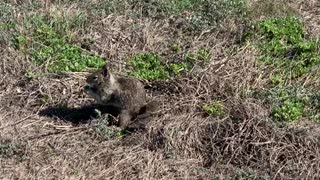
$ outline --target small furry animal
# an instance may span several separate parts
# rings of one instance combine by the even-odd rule
[[[85,92],[91,96],[100,104],[104,106],[109,106],[119,112],[118,119],[119,119],[118,124],[121,128],[126,128],[139,114],[144,109],[146,109],[146,93],[143,84],[139,80],[132,77],[116,76],[110,72],[106,65],[102,70],[99,70],[87,76],[86,82],[89,84],[84,87]]]

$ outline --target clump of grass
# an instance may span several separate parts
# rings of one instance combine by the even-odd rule
[[[70,16],[70,14],[68,14],[58,11],[60,12],[56,12],[55,15],[50,17],[50,23],[53,29],[60,34],[70,34],[70,31],[74,30],[72,29],[80,30],[84,30],[86,27],[86,23],[88,23],[88,17],[86,13],[79,11],[80,12],[76,12]]]
[[[311,94],[310,98],[310,102],[309,103],[311,107],[308,113],[311,118],[312,119],[319,123],[320,123],[320,93],[318,92]]]
[[[235,180],[253,179],[265,180],[263,179],[266,179],[262,176],[258,176],[254,171],[247,171],[240,169],[239,169],[236,174],[233,178]]]
[[[26,29],[31,30],[45,24],[49,25],[54,31],[61,35],[65,36],[69,36],[68,39],[74,32],[75,31],[81,31],[85,30],[87,26],[86,25],[89,21],[87,13],[84,12],[86,11],[74,10],[72,11],[68,10],[61,8],[63,9],[54,9],[49,11],[44,14],[39,14],[31,15],[27,16],[25,21],[23,23]],[[33,7],[33,9],[40,8],[42,7]]]
[[[96,129],[94,129],[97,134],[104,139],[108,140],[118,136],[120,136],[120,134],[121,132],[117,129],[110,126],[108,126],[102,122],[98,122],[100,123],[94,128]]]
[[[203,30],[203,28],[216,27],[218,23],[222,21],[227,18],[237,17],[241,17],[245,16],[247,9],[247,4],[246,0],[231,0],[227,1],[223,0],[200,0],[202,1],[194,0],[159,0],[137,1],[109,0],[104,0],[97,3],[93,3],[91,6],[93,10],[92,11],[102,16],[106,16],[113,13],[120,14],[124,14],[123,9],[127,9],[126,15],[134,16],[134,18],[141,17],[145,17],[157,19],[166,19],[170,17],[181,18],[185,19],[187,28],[192,31],[196,31]],[[187,16],[181,16],[182,13],[190,14]]]
[[[198,66],[203,67],[207,65],[210,61],[211,56],[209,51],[208,50],[204,48],[200,48],[194,53],[187,53],[184,57],[183,61],[182,62],[172,63],[169,64],[171,72],[174,74],[172,75],[179,77],[192,69],[193,67]]]
[[[185,60],[188,64],[189,69],[190,68],[196,64],[197,63],[198,63],[203,66],[209,63],[211,57],[210,53],[207,49],[201,48],[197,50],[198,51],[194,53],[190,53],[185,56]]]
[[[271,77],[271,79],[272,84],[278,85],[276,84],[282,84],[284,81],[282,76],[278,74],[277,74]]]
[[[180,63],[173,63],[169,64],[170,68],[175,76],[176,76],[180,77],[182,73],[190,69],[190,65],[188,63],[184,62]]]
[[[315,109],[320,110],[320,92],[319,92],[312,94],[312,96],[310,97],[310,101],[312,105],[313,105]]]
[[[115,13],[120,14],[124,13],[123,10],[126,9],[130,9],[127,7],[131,5],[127,4],[131,2],[132,1],[114,0],[103,0],[96,2],[92,2],[89,6],[93,14],[99,17],[105,17],[111,14]]]
[[[202,107],[205,112],[211,116],[216,117],[223,117],[221,116],[225,115],[225,109],[223,103],[221,101],[217,101],[213,103],[207,103],[202,106],[204,107]]]
[[[319,42],[316,40],[306,38],[306,33],[304,29],[303,25],[298,18],[291,16],[287,17],[271,18],[258,23],[258,34],[263,37],[262,41],[258,44],[262,54],[262,61],[267,65],[273,66],[281,71],[286,71],[284,78],[293,78],[298,77],[305,73],[309,72],[315,66],[320,64]]]
[[[262,17],[281,17],[285,16],[292,15],[296,14],[295,10],[290,6],[289,6],[287,2],[282,0],[258,0],[256,1],[250,1],[250,6],[248,9],[248,16],[252,19],[258,19]]]
[[[246,9],[246,1],[242,0],[229,0],[231,1],[218,0],[214,1],[208,0],[196,1],[198,0],[175,0],[171,1],[163,1],[163,9],[167,11],[167,14],[171,14],[176,15],[180,14],[183,12],[190,12],[192,15],[186,19],[188,20],[189,26],[192,30],[197,30],[203,28],[210,27],[208,26],[214,27],[220,22],[224,19],[228,17],[229,18],[235,16],[235,15],[240,16],[244,16]]]
[[[120,130],[117,129],[110,126],[111,121],[110,120],[111,117],[107,115],[102,115],[100,111],[96,110],[97,118],[97,123],[94,128],[94,131],[100,136],[105,139],[111,139],[116,136],[120,133]]]
[[[0,42],[9,43],[9,42],[12,37],[12,36],[14,33],[16,25],[16,22],[14,16],[14,11],[13,13],[14,8],[12,5],[2,2],[0,2]]]
[[[18,144],[8,141],[0,141],[0,157],[8,158],[18,154],[21,154],[22,152],[21,146]]]
[[[122,129],[115,127],[110,126],[112,123],[111,117],[107,114],[101,114],[101,112],[97,110],[95,110],[97,115],[97,124],[95,125],[94,130],[98,135],[104,139],[108,140],[116,137],[118,138],[122,138],[128,134],[129,133],[126,129]]]
[[[75,72],[83,71],[89,68],[98,68],[102,67],[106,63],[103,59],[96,56],[87,55],[83,53],[81,48],[68,42],[67,38],[58,33],[50,26],[46,20],[40,17],[35,17],[37,18],[33,19],[34,31],[27,37],[23,35],[20,35],[15,38],[16,47],[31,55],[32,62],[39,66],[44,65],[46,66],[48,72],[56,73]]]
[[[13,18],[14,16],[13,12],[14,8],[13,6],[4,2],[0,2],[0,30],[8,30],[14,27],[15,27],[15,23],[16,23]]]

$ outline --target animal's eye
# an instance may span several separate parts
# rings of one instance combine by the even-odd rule
[[[98,78],[98,76],[93,76],[93,80],[96,81]]]

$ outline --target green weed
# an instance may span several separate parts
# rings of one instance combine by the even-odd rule
[[[320,123],[320,94],[319,92],[315,92],[317,93],[314,93],[310,96],[309,101],[309,105],[310,107],[308,112],[310,117],[315,121],[319,123]]]
[[[174,77],[175,76],[180,77],[185,73],[192,69],[194,66],[198,65],[201,67],[203,67],[207,65],[210,61],[211,56],[210,55],[209,51],[206,49],[201,48],[196,51],[198,52],[193,53],[189,53],[185,55],[183,60],[182,62],[174,63],[169,64],[170,68],[170,72],[172,72]]]
[[[315,122],[320,123],[320,114],[314,114],[316,115],[312,115],[312,118]]]
[[[152,80],[165,80],[169,78],[170,76],[169,72],[167,68],[163,63],[161,60],[160,56],[157,55],[153,53],[142,53],[133,57],[129,62],[130,65],[132,65],[133,70],[129,72],[129,75],[131,75],[141,79]]]
[[[164,64],[162,59],[159,55],[152,53],[144,53],[138,54],[129,60],[129,63],[132,67],[132,71],[128,72],[129,75],[134,76],[141,79],[152,80],[165,80],[171,77],[181,77],[184,73],[193,68],[196,64],[205,65],[210,61],[210,54],[208,50],[204,49],[200,49],[195,53],[191,53],[186,55],[183,61],[184,62],[170,63],[167,65]]]
[[[28,43],[26,43],[26,38],[22,35],[16,37],[16,46],[20,49],[27,49],[27,53],[31,56],[32,60],[36,65],[40,66],[45,64],[48,72],[56,73],[73,72],[77,72],[86,70],[88,68],[99,68],[106,64],[104,60],[96,56],[87,55],[82,52],[81,48],[68,42],[63,36],[55,31],[48,23],[45,19],[40,17],[37,17],[30,20],[30,25],[33,30],[28,39]]]
[[[237,174],[232,178],[235,180],[239,180],[252,179],[256,178],[256,174],[253,172],[241,170],[239,170],[238,172],[237,170]],[[263,179],[259,177],[258,179],[262,180]]]
[[[25,48],[27,43],[27,40],[25,36],[21,34],[16,36],[12,39],[12,44],[14,48],[19,49],[24,52],[25,52]]]
[[[299,42],[303,41],[304,35],[305,37],[304,29],[299,19],[295,17],[291,17],[277,18],[272,18],[265,20],[259,24],[259,29],[261,33],[265,35],[267,39],[274,40],[282,40],[286,42],[284,43],[291,44],[295,44]]]
[[[31,80],[35,78],[36,77],[38,76],[33,72],[31,71],[27,71],[24,76],[26,77],[26,79],[30,81]]]
[[[171,48],[171,49],[174,53],[178,53],[182,51],[182,48],[180,44],[176,43],[174,44],[172,44],[170,48]]]
[[[94,129],[97,134],[103,138],[109,140],[107,139],[111,139],[115,137],[120,138],[120,139],[127,135],[130,132],[125,129],[121,129],[113,127],[110,126],[111,122],[111,117],[107,114],[101,114],[101,112],[97,110],[95,110],[95,111],[97,115],[98,121]]]
[[[185,60],[188,64],[190,68],[191,67],[195,65],[195,63],[198,63],[202,65],[207,65],[205,64],[209,63],[210,59],[211,58],[210,53],[207,49],[201,48],[199,49],[198,49],[196,53],[190,53],[185,56]]]
[[[276,120],[289,122],[291,121],[295,121],[301,118],[304,112],[304,106],[303,102],[299,101],[298,99],[290,98],[285,100],[278,106],[273,108],[272,113],[273,118],[277,119]]]
[[[261,176],[257,175],[258,174],[254,171],[250,170],[245,170],[239,169],[238,171],[237,169],[236,175],[231,178],[231,179],[236,180],[244,180],[251,179],[264,180],[269,179],[269,178],[265,176]]]
[[[274,120],[281,121],[290,122],[299,120],[302,116],[311,119],[316,119],[315,117],[320,113],[319,96],[317,91],[304,88],[300,87],[281,87],[279,88],[272,88],[268,90],[259,93],[260,98],[265,99],[267,104],[272,108],[271,116]]]
[[[259,48],[262,54],[262,61],[267,65],[272,66],[276,68],[280,71],[285,71],[284,78],[293,78],[298,77],[310,71],[316,65],[320,64],[319,42],[317,40],[307,39],[305,31],[303,25],[298,18],[289,16],[291,17],[275,18],[271,18],[258,23],[258,34],[263,37],[263,41],[259,43]]]
[[[320,92],[316,92],[318,93],[313,93],[310,97],[310,101],[311,105],[315,108],[313,109],[320,110]]]
[[[211,116],[216,117],[220,117],[224,115],[225,113],[224,106],[222,102],[221,101],[217,101],[211,104],[207,104],[209,103],[204,104],[202,108],[203,108],[203,110]]]
[[[117,130],[109,126],[103,124],[99,124],[95,129],[95,131],[98,135],[107,140],[112,138],[118,136],[120,131]]]
[[[180,77],[182,72],[186,71],[190,69],[190,67],[187,63],[183,62],[184,63],[172,63],[169,65],[174,75]]]
[[[203,67],[209,63],[211,57],[210,53],[207,49],[201,48],[196,51],[198,52],[193,53],[189,53],[185,55],[183,60],[182,62],[174,63],[169,64],[170,68],[170,71],[173,72],[173,76],[181,77],[183,73],[185,73],[192,69],[195,65],[199,65],[199,66]]]
[[[283,83],[283,79],[282,76],[277,74],[277,75],[272,76],[271,78],[271,82],[276,85],[279,84]]]
[[[117,129],[113,128],[109,126],[110,122],[110,117],[107,115],[102,115],[98,113],[99,115],[97,116],[99,116],[97,124],[94,129],[96,133],[100,136],[105,139],[110,139],[118,135],[120,131]]]

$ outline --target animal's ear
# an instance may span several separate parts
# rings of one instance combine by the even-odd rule
[[[102,70],[102,75],[105,77],[109,77],[109,72],[108,67],[109,66],[105,65]]]

